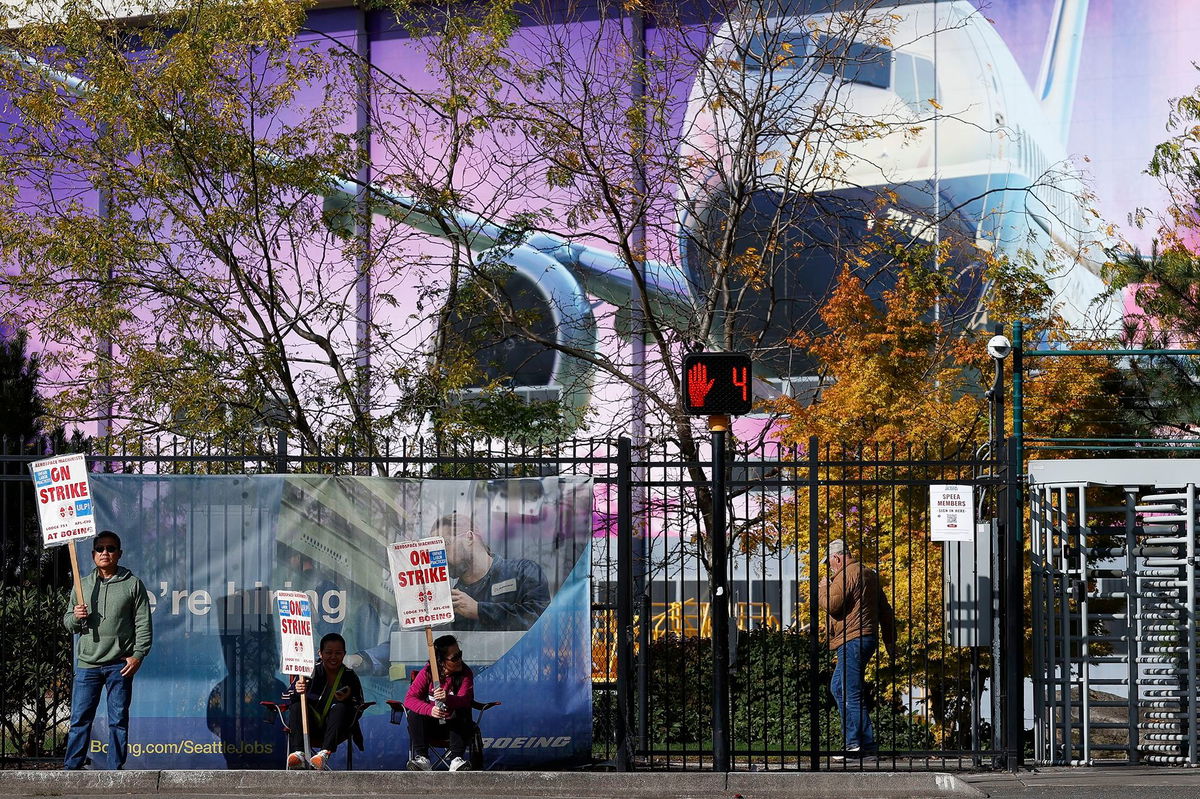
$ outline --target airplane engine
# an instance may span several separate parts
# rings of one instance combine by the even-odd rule
[[[512,271],[503,271],[496,278],[476,277],[464,287],[465,291],[478,290],[492,308],[475,303],[471,311],[454,315],[451,321],[452,336],[471,350],[480,376],[459,394],[460,401],[480,392],[485,386],[499,384],[513,389],[529,401],[561,400],[569,413],[579,419],[590,398],[592,371],[587,362],[534,339],[543,339],[571,349],[592,353],[597,347],[597,327],[591,305],[578,280],[565,267],[547,255],[528,248],[517,248],[503,258]],[[518,332],[514,325],[502,319],[517,317],[534,338]]]

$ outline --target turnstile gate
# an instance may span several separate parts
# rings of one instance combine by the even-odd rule
[[[1036,462],[1030,464],[1031,569],[1034,759],[1042,764],[1156,763],[1198,766],[1197,735],[1196,527],[1200,503],[1200,460],[1111,460]]]

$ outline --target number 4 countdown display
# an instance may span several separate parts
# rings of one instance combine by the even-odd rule
[[[702,415],[738,415],[750,412],[753,402],[753,395],[751,379],[751,360],[748,355],[740,353],[696,353],[685,356],[683,363],[685,409],[689,414]]]

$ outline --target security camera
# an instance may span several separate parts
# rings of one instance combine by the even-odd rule
[[[987,348],[989,354],[994,360],[1003,360],[1011,353],[1012,345],[1008,338],[1002,335],[995,335],[988,341]]]

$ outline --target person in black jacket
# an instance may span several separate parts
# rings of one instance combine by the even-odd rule
[[[320,660],[310,678],[299,677],[294,684],[294,693],[306,695],[310,742],[321,750],[308,761],[317,769],[323,769],[341,742],[349,740],[359,705],[363,703],[363,689],[356,673],[342,664],[346,654],[345,639],[338,633],[328,633],[321,639],[319,655]],[[289,706],[289,746],[288,767],[302,767],[308,753],[303,750],[303,733],[300,698],[296,695]]]

